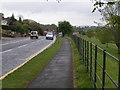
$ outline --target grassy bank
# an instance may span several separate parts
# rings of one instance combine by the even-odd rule
[[[93,88],[91,81],[90,83],[89,73],[86,72],[86,69],[83,63],[80,59],[80,56],[76,46],[73,40],[72,39],[67,37],[69,40],[71,44],[73,53],[73,60],[74,74],[74,87],[77,88]]]
[[[97,39],[95,37],[89,38],[85,35],[83,36],[79,36],[82,37],[84,39],[89,41],[95,44],[96,45],[97,45],[108,52],[112,55],[118,58],[118,57],[120,54],[118,54],[118,50],[116,49],[118,49],[115,43],[108,43],[108,47],[107,48],[107,44],[103,44]]]
[[[2,85],[3,83],[3,88],[23,88],[27,86],[29,82],[33,80],[42,70],[49,62],[53,57],[56,53],[57,51],[60,47],[62,43],[62,39],[60,38],[58,38],[56,42],[49,48],[37,56],[35,57],[26,64],[11,74],[4,79],[3,80]]]

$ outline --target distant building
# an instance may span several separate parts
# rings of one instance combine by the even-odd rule
[[[8,18],[4,18],[4,14],[2,13],[0,13],[0,17],[1,25],[8,25]]]
[[[7,20],[2,20],[1,23],[3,25],[8,25],[7,22],[8,24]]]
[[[0,18],[1,20],[4,16],[4,14],[2,13],[0,13]]]
[[[77,31],[72,33],[74,34],[72,35],[78,35],[80,33]]]

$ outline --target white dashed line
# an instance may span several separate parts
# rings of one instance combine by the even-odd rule
[[[23,41],[30,40],[28,39],[24,39],[26,40],[15,41],[17,42],[7,43],[1,45],[4,45],[16,43]]]
[[[23,45],[15,48],[21,48],[27,46],[29,44],[27,44]],[[1,52],[0,53],[5,53],[13,50],[14,49],[11,49]],[[33,43],[28,43],[30,44],[37,43],[35,42],[31,42]],[[43,40],[45,39],[40,39]],[[39,42],[41,41],[36,41]]]
[[[14,49],[10,49],[2,52],[0,53],[5,53],[13,50]]]
[[[27,46],[29,44],[27,44],[23,45],[16,48],[21,48]]]

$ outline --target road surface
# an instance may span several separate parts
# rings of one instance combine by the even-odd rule
[[[0,52],[1,55],[2,53],[2,75],[1,73],[0,77],[12,70],[16,67],[25,62],[28,57],[39,51],[52,42],[52,40],[47,40],[46,41],[45,36],[40,36],[39,39],[30,39],[29,37],[20,39],[19,37],[19,39],[4,41],[4,39],[2,44],[0,44],[0,45],[2,48],[2,52]]]

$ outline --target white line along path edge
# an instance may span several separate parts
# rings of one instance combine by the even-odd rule
[[[0,80],[4,79],[4,78],[10,74],[24,65],[33,58],[45,50],[51,46],[53,45],[51,44],[54,44],[56,40],[56,36],[55,36],[53,41],[48,45],[41,50],[36,53],[34,53],[34,54],[27,58],[26,57],[26,61],[15,68],[7,73],[0,77]]]

